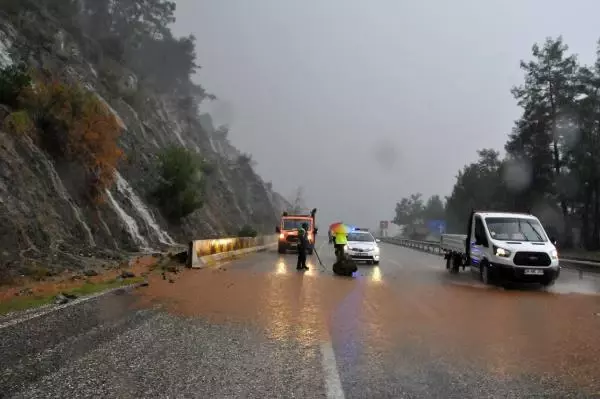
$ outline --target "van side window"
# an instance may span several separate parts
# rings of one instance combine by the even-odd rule
[[[484,247],[488,247],[488,242],[483,223],[481,217],[477,216],[475,220],[475,234],[476,240],[480,241]]]

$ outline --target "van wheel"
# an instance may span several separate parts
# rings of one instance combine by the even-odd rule
[[[487,262],[482,262],[480,268],[480,278],[481,282],[486,285],[490,285],[492,283],[491,279],[490,270],[488,265]]]

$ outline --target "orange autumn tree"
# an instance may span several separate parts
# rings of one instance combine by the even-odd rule
[[[111,186],[114,181],[114,172],[118,163],[122,158],[124,154],[117,144],[121,129],[115,117],[100,100],[88,92],[84,97],[80,117],[74,120],[69,131],[69,138],[67,142],[67,152],[74,157],[78,157],[97,180],[96,188],[103,191]]]
[[[101,200],[105,189],[109,188],[114,183],[114,172],[118,163],[123,157],[123,152],[118,145],[118,140],[122,130],[115,116],[95,94],[76,85],[71,85],[57,80],[47,81],[41,80],[23,91],[21,98],[21,105],[28,110],[39,131],[40,137],[46,148],[54,155],[64,156],[66,159],[80,163],[91,178],[92,193],[95,199]]]

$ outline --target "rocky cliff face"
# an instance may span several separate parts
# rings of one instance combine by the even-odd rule
[[[54,159],[47,154],[28,136],[17,136],[0,130],[0,261],[5,268],[17,270],[37,265],[48,267],[75,267],[92,259],[102,259],[126,251],[154,250],[195,239],[237,234],[241,226],[248,224],[260,231],[272,232],[282,209],[289,204],[254,172],[250,160],[234,148],[223,133],[215,130],[209,116],[192,117],[176,98],[137,87],[137,78],[132,73],[119,76],[119,85],[116,89],[107,84],[92,61],[85,58],[75,42],[51,18],[40,15],[29,16],[35,27],[35,38],[0,17],[0,63],[7,65],[17,57],[26,59],[30,67],[52,71],[66,81],[78,82],[96,93],[110,108],[123,128],[120,145],[126,156],[116,172],[116,183],[106,193],[106,201],[99,205],[91,204],[81,193],[84,182],[80,168],[76,165]],[[213,172],[209,175],[204,206],[176,224],[169,224],[151,204],[149,193],[156,181],[155,167],[158,151],[172,144],[184,146],[202,155],[213,166]],[[137,102],[125,101],[128,91],[137,91]],[[7,110],[1,109],[0,117],[6,116]],[[40,36],[48,39],[39,42]]]

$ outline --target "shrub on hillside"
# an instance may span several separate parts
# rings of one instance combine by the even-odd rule
[[[204,201],[205,181],[204,177],[207,166],[203,159],[193,152],[183,147],[173,146],[162,151],[159,155],[159,170],[160,175],[158,187],[154,190],[153,194],[163,214],[168,218],[173,221],[183,218],[203,206]]]
[[[251,227],[253,226],[248,225],[244,225],[240,230],[238,233],[238,237],[256,237],[258,234],[256,230]]]
[[[29,115],[38,129],[42,143],[52,155],[80,163],[91,178],[91,189],[96,199],[101,199],[105,189],[111,186],[114,180],[114,172],[123,154],[118,145],[118,139],[121,133],[121,128],[115,117],[102,101],[93,93],[78,86],[56,81],[39,81],[33,87],[25,88],[20,97],[20,105]]]
[[[31,86],[32,80],[24,65],[11,65],[0,70],[0,103],[12,107],[16,107],[18,104],[18,99],[21,92],[27,87]]]
[[[35,126],[27,111],[23,110],[19,110],[11,113],[4,119],[4,129],[9,132],[19,135],[26,135],[30,134],[35,130]]]

